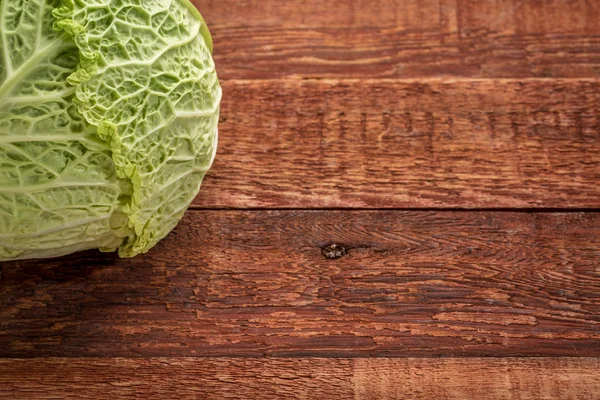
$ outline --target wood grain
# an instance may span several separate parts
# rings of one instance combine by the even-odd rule
[[[430,80],[410,81],[388,80],[285,80],[281,81],[229,81],[224,84],[225,98],[223,104],[219,155],[194,206],[204,208],[585,208],[600,208],[600,101],[600,80]]]
[[[600,63],[600,2],[587,0],[285,0],[193,0],[207,19],[215,40],[215,58],[224,88],[219,156],[199,198],[178,229],[151,253],[128,261],[90,251],[58,260],[0,263],[0,358],[0,397],[13,400],[126,399],[442,399],[600,399],[600,357],[600,345]]]
[[[600,273],[600,213],[410,212],[379,211],[365,212],[303,211],[196,211],[188,214],[178,230],[149,255],[127,261],[91,253],[45,262],[17,262],[4,264],[0,284],[0,357],[49,357],[296,356],[366,357],[371,356],[600,356]],[[340,258],[326,249],[333,243],[345,249]]]
[[[51,400],[109,399],[117,400],[134,399],[155,400],[266,399],[353,399],[353,388],[351,384],[352,360],[301,359],[292,360],[262,359],[216,359],[164,358],[160,359],[55,359],[33,360],[0,360],[0,397],[15,400]]]
[[[404,399],[453,399],[462,400],[466,399],[557,400],[596,400],[600,398],[600,363],[598,359],[574,359],[570,358],[556,359],[486,359],[471,358],[467,359],[409,359],[379,360],[359,359],[354,362],[353,384],[355,400]]]
[[[402,78],[431,77],[496,77],[515,78],[538,77],[600,77],[600,2],[585,0],[522,1],[518,0],[367,0],[306,0],[302,1],[258,0],[194,0],[207,20],[215,41],[215,56],[221,79],[267,79],[287,77]]]
[[[151,400],[234,399],[337,399],[342,400],[449,399],[576,400],[591,400],[600,398],[600,362],[598,358],[458,359],[213,359],[189,358],[161,358],[157,359],[84,359],[0,360],[0,396],[12,400],[139,399]]]

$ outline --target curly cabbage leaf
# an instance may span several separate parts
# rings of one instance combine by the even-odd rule
[[[222,94],[211,55],[212,45],[205,22],[189,0],[0,0],[0,260],[55,257],[94,248],[109,252],[118,250],[121,257],[130,257],[146,252],[161,240],[176,226],[198,192],[204,176],[211,166],[216,154],[219,106]]]

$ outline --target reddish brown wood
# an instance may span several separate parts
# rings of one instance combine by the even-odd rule
[[[472,399],[551,400],[598,400],[600,391],[600,361],[596,359],[530,359],[471,359],[458,359],[356,360],[354,364],[353,384],[355,400],[436,399]]]
[[[195,205],[204,208],[321,208],[325,207],[400,208],[600,208],[600,88],[600,80],[502,80],[402,81],[331,80],[309,81],[282,81],[233,81],[225,82],[219,156]]]
[[[387,400],[404,399],[496,399],[576,400],[597,399],[600,388],[600,362],[598,358],[433,359],[234,359],[163,358],[159,359],[74,359],[0,360],[0,397],[14,400],[69,400],[110,398],[116,400],[139,399],[149,400],[236,399],[324,399]]]
[[[297,359],[293,360],[261,359],[211,359],[169,358],[165,359],[53,359],[31,360],[0,360],[0,398],[15,400],[78,400],[83,399],[142,400],[278,399],[353,399],[353,389],[351,381],[352,360]]]
[[[5,263],[0,282],[0,357],[45,357],[262,356],[522,356],[600,356],[600,277],[597,270],[600,257],[600,213],[399,212],[265,211],[258,212],[190,211],[177,231],[148,255],[128,261],[91,252],[54,261]],[[324,249],[333,243],[345,249],[340,258]]]
[[[390,208],[551,208],[600,209],[600,2],[587,0],[354,0],[193,0],[209,22],[215,41],[215,56],[224,90],[220,155],[195,208],[360,208],[364,211],[191,211],[177,231],[150,254],[130,261],[90,252],[57,260],[0,264],[0,356],[38,359],[0,359],[0,398],[15,400],[62,399],[356,399],[599,399],[600,358],[600,338],[600,213],[436,212],[366,211]],[[184,358],[190,356],[403,356],[399,359]],[[477,358],[473,356],[574,356],[579,358]],[[407,356],[466,356],[470,358],[412,359]]]
[[[513,0],[488,1],[482,0],[367,0],[359,1],[327,0],[283,1],[277,0],[194,0],[210,25],[215,40],[215,55],[221,79],[266,79],[286,77],[344,77],[365,78],[398,77],[402,78],[452,76],[471,77],[600,77],[600,5],[598,1],[582,0],[525,1]]]

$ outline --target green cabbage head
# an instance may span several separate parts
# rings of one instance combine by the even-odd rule
[[[204,21],[194,6],[187,0],[0,0],[0,261],[61,256],[78,251],[97,248],[103,251],[118,251],[121,257],[131,257],[148,251],[175,227],[198,192],[202,181],[216,154],[218,117],[221,92],[211,55],[212,43]]]

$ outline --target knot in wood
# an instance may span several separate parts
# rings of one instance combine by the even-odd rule
[[[340,245],[336,244],[330,244],[322,249],[322,253],[325,258],[330,259],[337,259],[341,258],[346,255],[347,255],[347,249],[344,247]]]

